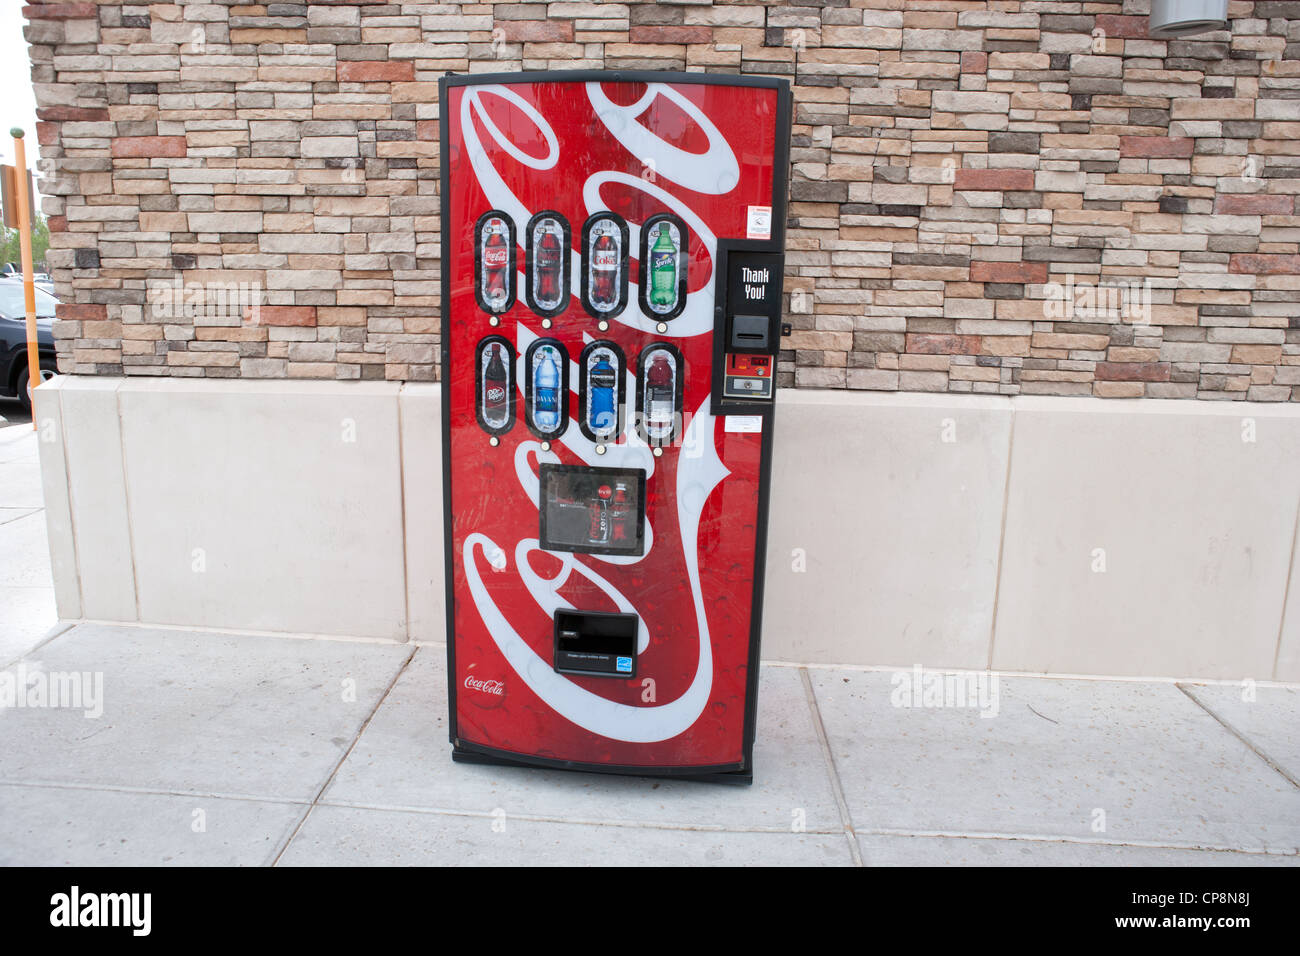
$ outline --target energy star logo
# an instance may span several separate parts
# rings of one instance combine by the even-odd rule
[[[51,897],[50,925],[54,927],[98,927],[131,928],[135,937],[149,936],[151,929],[151,893],[82,893],[77,885],[73,885],[68,893],[58,893]]]

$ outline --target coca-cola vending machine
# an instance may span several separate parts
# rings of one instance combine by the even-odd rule
[[[781,335],[784,232],[791,104],[787,81],[771,78],[669,73],[561,72],[446,77],[440,82],[442,233],[442,402],[450,734],[454,759],[747,782],[751,781],[776,367]]]

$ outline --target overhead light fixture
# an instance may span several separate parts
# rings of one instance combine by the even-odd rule
[[[1149,36],[1153,38],[1174,38],[1227,29],[1227,14],[1228,0],[1151,0],[1151,10],[1149,18]]]

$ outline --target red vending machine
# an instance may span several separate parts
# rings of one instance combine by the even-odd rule
[[[442,388],[450,732],[454,759],[748,782],[752,776],[763,574],[773,432],[774,375],[781,334],[784,231],[791,101],[786,80],[701,74],[570,72],[445,77],[441,82]]]

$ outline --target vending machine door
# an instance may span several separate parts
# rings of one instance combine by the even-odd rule
[[[446,77],[441,81],[443,442],[450,732],[455,759],[745,781],[752,777],[761,603],[779,330],[791,102],[785,80],[697,74],[526,73]]]

